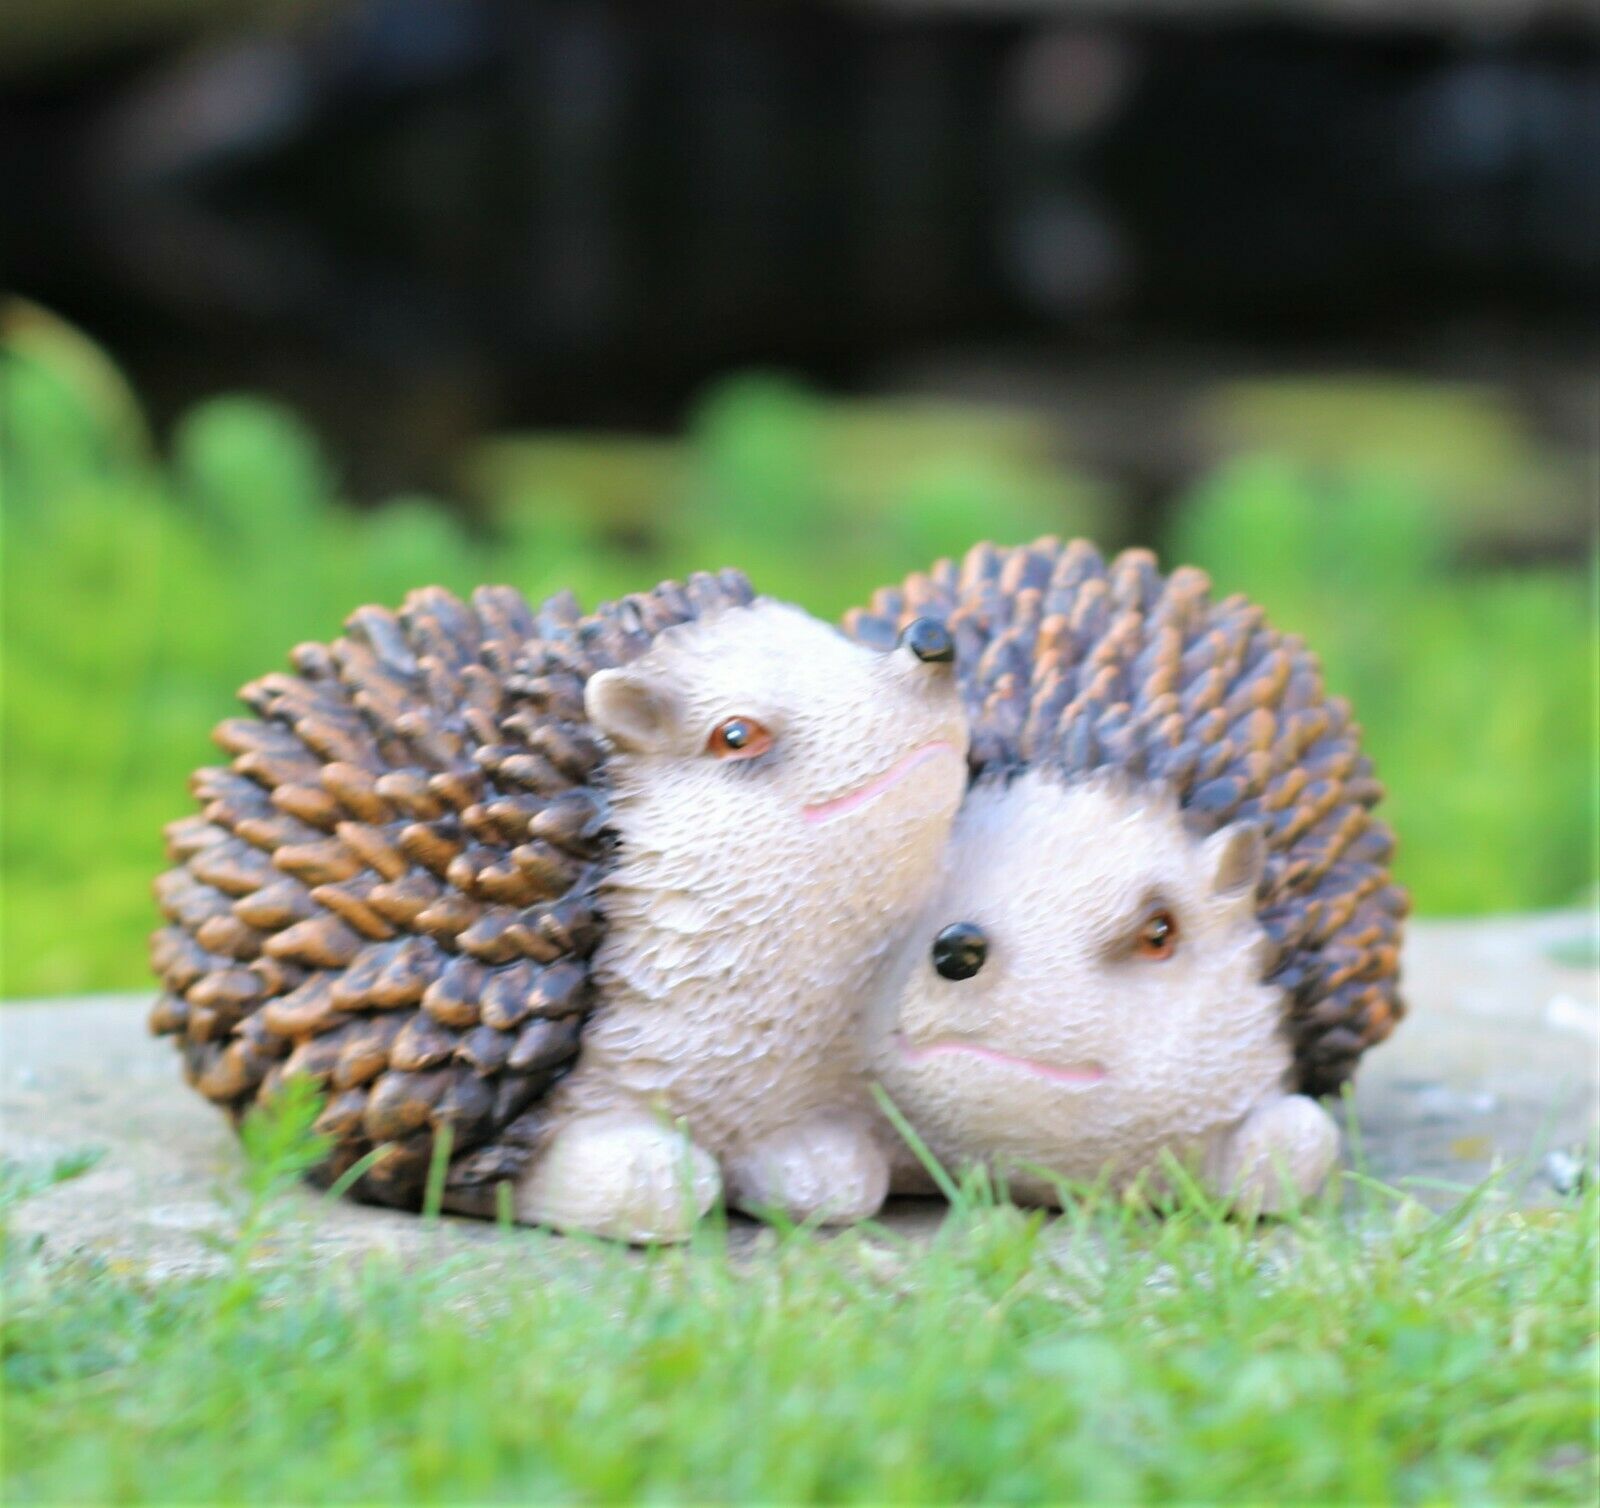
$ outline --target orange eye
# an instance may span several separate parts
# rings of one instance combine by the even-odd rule
[[[1162,910],[1152,913],[1141,926],[1136,936],[1135,949],[1138,956],[1146,959],[1158,961],[1170,958],[1175,951],[1179,934],[1176,920],[1169,911]]]
[[[736,716],[725,720],[714,729],[708,741],[707,750],[715,758],[735,760],[755,758],[767,752],[773,746],[773,735],[765,726],[751,718]]]

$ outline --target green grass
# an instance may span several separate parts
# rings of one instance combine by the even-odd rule
[[[738,563],[770,594],[795,598],[828,617],[939,553],[962,550],[988,528],[1020,540],[1051,526],[1092,528],[1091,505],[1039,457],[1037,428],[973,410],[958,425],[938,410],[842,409],[760,376],[710,394],[681,446],[563,437],[485,445],[465,469],[465,485],[490,522],[474,533],[437,500],[411,496],[368,510],[351,507],[315,439],[292,413],[256,398],[218,397],[187,413],[161,455],[119,373],[90,342],[29,305],[0,306],[0,535],[4,819],[0,847],[7,884],[0,924],[0,998],[142,986],[146,936],[156,920],[148,884],[162,866],[161,826],[187,811],[188,772],[218,757],[207,736],[245,681],[282,665],[294,643],[331,637],[361,602],[397,604],[411,588],[434,582],[463,593],[482,582],[510,582],[536,600],[568,587],[588,605],[694,571]]]
[[[1242,591],[1264,606],[1276,624],[1303,637],[1322,659],[1329,689],[1350,699],[1389,798],[1382,811],[1401,839],[1396,872],[1413,890],[1419,910],[1435,915],[1534,909],[1572,904],[1597,877],[1597,862],[1595,561],[1564,567],[1483,568],[1457,559],[1457,540],[1434,501],[1401,474],[1318,468],[1263,456],[1231,465],[1198,485],[1177,510],[1170,556],[1205,566],[1220,592]]]
[[[575,434],[487,438],[461,460],[463,511],[417,496],[362,510],[349,504],[333,464],[296,416],[262,400],[228,395],[196,405],[158,446],[122,377],[92,342],[28,305],[0,307],[0,687],[0,859],[6,882],[0,921],[0,998],[143,986],[162,824],[188,811],[187,773],[216,756],[207,736],[245,680],[282,665],[295,642],[331,637],[360,602],[397,603],[415,585],[509,582],[536,598],[568,586],[588,604],[699,568],[740,564],[764,590],[831,618],[881,585],[983,538],[1016,543],[1046,532],[1094,534],[1105,547],[1127,544],[1111,493],[1060,466],[1049,425],[1023,414],[910,400],[832,401],[770,374],[733,377],[695,404],[677,441]],[[1162,556],[1209,566],[1222,590],[1248,590],[1325,658],[1331,688],[1352,698],[1392,801],[1385,811],[1401,836],[1399,872],[1425,913],[1464,913],[1570,905],[1594,879],[1594,618],[1583,563],[1517,570],[1483,567],[1446,494],[1495,456],[1498,475],[1524,472],[1528,438],[1486,428],[1485,407],[1342,396],[1318,426],[1326,395],[1289,390],[1285,407],[1255,393],[1233,427],[1298,446],[1302,461],[1260,456],[1222,468],[1177,501]],[[1359,421],[1377,429],[1365,448],[1348,438]],[[1457,465],[1463,433],[1480,439]]]
[[[1592,456],[1536,435],[1529,422],[1490,387],[1475,384],[1322,372],[1311,376],[1225,383],[1212,391],[1196,416],[1197,428],[1218,453],[1289,455],[1324,473],[1384,475],[1425,500],[1470,547],[1562,548],[1592,532]]]
[[[1337,1197],[1287,1222],[1254,1230],[1223,1218],[1193,1194],[1161,1217],[1083,1190],[1055,1220],[1002,1205],[971,1184],[932,1241],[911,1243],[874,1227],[826,1241],[806,1232],[773,1232],[754,1253],[734,1254],[715,1220],[692,1248],[645,1253],[508,1229],[486,1251],[405,1265],[381,1255],[313,1267],[276,1193],[307,1155],[303,1140],[279,1127],[258,1132],[215,1275],[161,1282],[79,1260],[54,1266],[14,1236],[3,1245],[4,1499],[7,1503],[429,1501],[1041,1502],[1592,1502],[1596,1484],[1596,1190],[1558,1210],[1514,1214],[1483,1189],[1442,1215],[1350,1174]],[[11,1202],[49,1179],[12,1177]]]

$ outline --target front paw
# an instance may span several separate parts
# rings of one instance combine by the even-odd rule
[[[843,1120],[804,1122],[749,1146],[728,1162],[730,1201],[739,1208],[755,1215],[777,1212],[794,1221],[815,1220],[825,1224],[848,1224],[870,1217],[880,1209],[888,1191],[890,1162],[866,1126]]]
[[[617,1114],[580,1117],[563,1126],[518,1184],[514,1205],[519,1221],[640,1244],[685,1241],[721,1191],[721,1177],[715,1160],[679,1129],[644,1116]]]
[[[1212,1184],[1241,1210],[1251,1214],[1274,1214],[1317,1193],[1338,1158],[1340,1132],[1327,1110],[1306,1096],[1289,1095],[1267,1102],[1249,1114],[1221,1146],[1212,1168]]]

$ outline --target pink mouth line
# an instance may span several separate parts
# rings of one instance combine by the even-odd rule
[[[911,751],[885,772],[857,789],[846,794],[804,807],[801,815],[808,824],[823,823],[848,814],[875,799],[900,782],[918,767],[944,754],[958,755],[954,744],[946,740],[938,740]]]
[[[1090,1087],[1103,1081],[1108,1075],[1103,1065],[1094,1062],[1070,1067],[1063,1067],[1008,1053],[958,1038],[945,1037],[921,1044],[913,1044],[900,1035],[897,1039],[903,1055],[910,1061],[921,1061],[932,1057],[963,1054],[994,1065],[1022,1070],[1052,1082],[1080,1088]]]

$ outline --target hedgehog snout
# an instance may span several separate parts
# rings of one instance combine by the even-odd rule
[[[946,625],[938,619],[924,617],[913,620],[899,635],[898,647],[909,650],[915,659],[926,664],[953,665],[955,657],[954,639]]]
[[[877,656],[885,681],[883,711],[889,714],[895,724],[905,727],[905,698],[909,696],[918,715],[928,715],[938,726],[929,730],[929,736],[947,738],[965,753],[969,740],[968,719],[961,699],[956,675],[954,639],[947,628],[936,619],[916,619],[903,631],[895,647]]]
[[[895,648],[884,657],[908,683],[927,687],[939,694],[947,690],[955,695],[955,650],[953,638],[946,626],[934,618],[913,620],[901,634]]]

